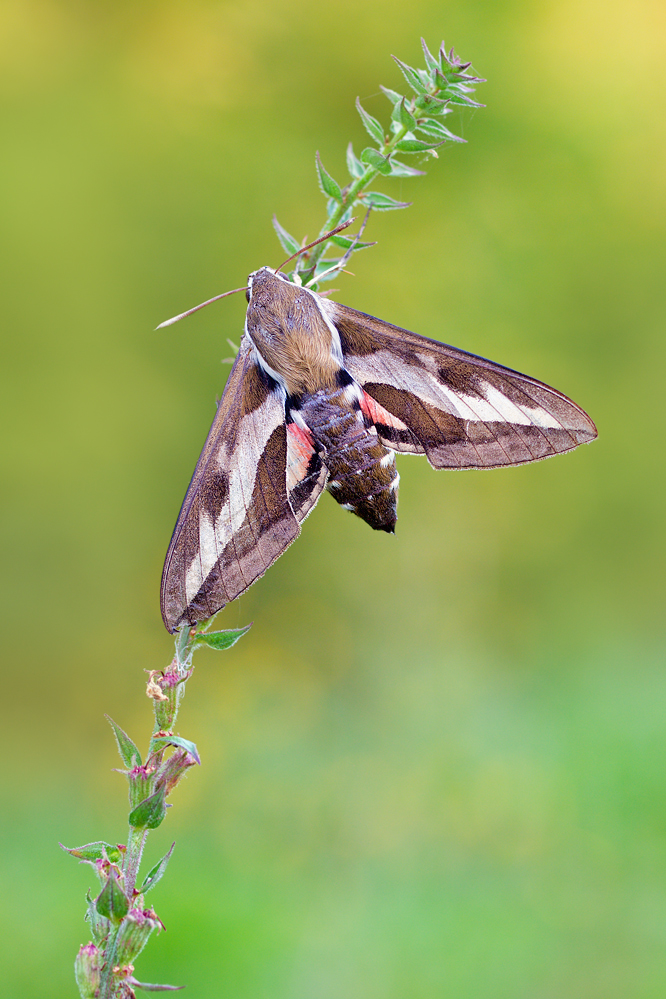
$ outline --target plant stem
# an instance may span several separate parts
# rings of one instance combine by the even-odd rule
[[[135,888],[142,856],[149,829],[137,829],[130,826],[129,828],[127,846],[123,868],[125,893],[131,901]]]
[[[113,980],[113,971],[116,961],[117,940],[120,928],[120,925],[115,925],[110,929],[104,950],[104,964],[101,973],[99,992],[99,999],[113,999],[113,994],[115,990],[115,984]]]
[[[359,194],[379,175],[380,171],[375,167],[368,165],[362,175],[354,180],[343,192],[343,199],[334,212],[326,221],[319,234],[320,236],[334,228],[341,222],[345,214],[353,204]],[[317,264],[328,245],[326,241],[315,246],[309,258],[309,267],[301,276],[303,283],[307,284],[315,274]],[[408,131],[407,127],[403,126],[391,139],[385,142],[381,150],[381,155],[388,157],[395,149],[399,141],[404,138]]]

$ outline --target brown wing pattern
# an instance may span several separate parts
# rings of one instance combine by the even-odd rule
[[[251,342],[244,339],[178,517],[164,566],[161,594],[162,615],[169,632],[183,623],[192,624],[209,617],[255,582],[298,535],[304,507],[313,503],[312,494],[320,483],[313,475],[300,491],[298,517],[290,504],[287,485],[288,444],[283,390],[258,367]]]
[[[338,329],[346,368],[368,394],[395,419],[376,423],[380,439],[399,452],[425,453],[434,468],[497,467],[535,461],[572,449],[597,437],[595,425],[583,410],[561,393],[540,382],[498,364],[410,332],[337,303],[325,302],[326,313]]]

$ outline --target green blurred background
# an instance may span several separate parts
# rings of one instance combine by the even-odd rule
[[[346,143],[367,144],[353,99],[386,120],[389,106],[377,86],[402,87],[391,53],[420,66],[420,34],[435,48],[443,37],[489,81],[478,91],[487,108],[450,119],[470,143],[447,148],[423,178],[385,184],[386,192],[416,202],[408,211],[373,215],[369,231],[379,246],[355,258],[356,277],[337,281],[340,301],[540,377],[573,397],[596,419],[601,437],[592,446],[535,466],[466,475],[436,473],[422,460],[404,458],[397,537],[375,534],[325,496],[289,552],[220,619],[223,627],[255,621],[250,635],[230,653],[201,652],[180,718],[180,733],[197,741],[204,763],[174,795],[174,808],[148,845],[149,863],[178,841],[168,874],[151,899],[168,928],[138,960],[138,978],[188,984],[188,995],[246,999],[499,999],[650,999],[666,995],[666,693],[663,586],[666,15],[658,0],[466,0],[319,4],[205,0],[4,0],[0,8],[2,133],[3,662],[2,994],[13,999],[74,996],[72,960],[89,933],[82,919],[91,873],[58,851],[57,844],[125,838],[125,795],[105,710],[144,745],[151,723],[142,670],[165,666],[173,648],[159,618],[158,587],[163,554],[228,369],[219,363],[243,325],[242,295],[163,332],[151,333],[158,321],[245,280],[248,271],[283,258],[269,222],[273,211],[295,235],[315,234],[323,219],[313,153],[341,180]]]

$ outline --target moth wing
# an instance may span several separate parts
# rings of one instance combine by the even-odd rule
[[[249,338],[244,337],[180,512],[169,547],[162,576],[161,601],[163,619],[169,631],[207,619],[255,582],[299,534],[302,521],[325,485],[325,474],[316,455],[295,455],[293,441],[285,421],[285,391],[261,370]]]
[[[325,301],[326,315],[339,331],[345,367],[365,391],[362,407],[373,421],[384,444],[399,452],[425,453],[433,468],[501,467],[539,460],[572,449],[597,437],[596,426],[583,410],[563,394],[537,380],[483,358],[418,335],[342,305]]]

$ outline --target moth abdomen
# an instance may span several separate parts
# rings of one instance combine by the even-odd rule
[[[297,415],[292,411],[293,418],[304,422],[329,473],[328,490],[342,507],[353,512],[375,529],[393,532],[397,517],[397,489],[398,479],[393,452],[385,447],[379,439],[373,426],[367,427],[361,408],[362,391],[351,378],[344,386],[332,391],[323,389],[305,398]]]

